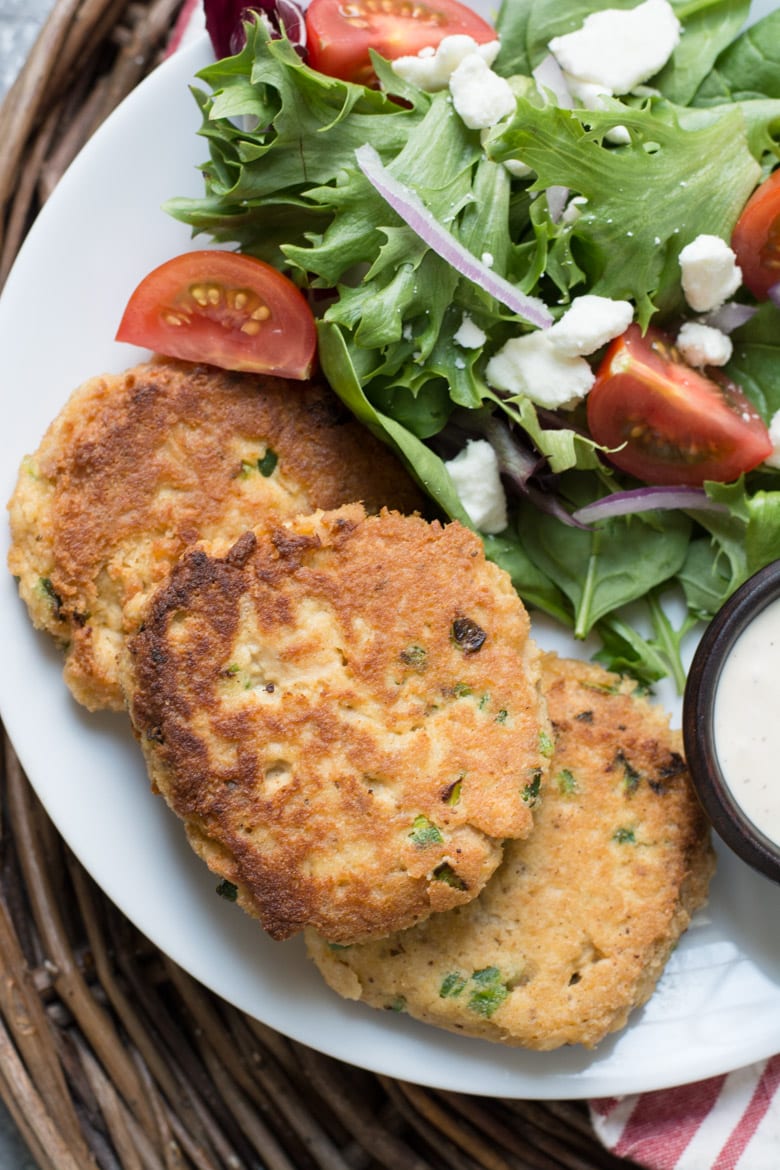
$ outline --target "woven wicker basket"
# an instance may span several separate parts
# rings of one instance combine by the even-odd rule
[[[633,1165],[605,1153],[593,1135],[582,1103],[505,1101],[432,1091],[358,1071],[283,1038],[201,988],[137,932],[93,883],[59,838],[25,778],[9,743],[5,740],[0,815],[0,957],[0,1092],[41,1170],[184,1170],[375,1170],[616,1170]],[[31,222],[73,157],[102,120],[162,56],[182,0],[58,0],[21,75],[0,111],[0,286]]]

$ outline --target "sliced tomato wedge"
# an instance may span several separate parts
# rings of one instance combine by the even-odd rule
[[[780,284],[780,168],[757,188],[750,198],[741,214],[733,232],[731,244],[743,273],[743,282],[758,299],[768,299],[770,287]]]
[[[593,439],[610,450],[609,459],[618,468],[648,483],[664,485],[700,485],[706,480],[729,482],[760,464],[773,450],[766,426],[740,389],[719,373],[710,377],[683,364],[670,338],[651,327],[644,336],[635,324],[609,346],[587,400],[588,425]]]
[[[151,271],[135,289],[126,307],[116,335],[117,340],[141,346],[164,355],[240,371],[263,373],[300,380],[310,377],[315,358],[317,336],[313,315],[302,292],[286,277],[270,265],[251,256],[216,250],[199,250],[179,255]]]
[[[487,43],[496,39],[495,29],[467,6],[454,0],[312,0],[305,14],[308,63],[322,73],[345,80],[370,85],[375,79],[369,52],[370,47],[387,59],[416,54],[423,48],[436,47],[445,36],[456,34],[470,35],[477,43]]]

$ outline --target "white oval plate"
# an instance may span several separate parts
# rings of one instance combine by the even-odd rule
[[[10,575],[0,577],[0,707],[6,727],[34,787],[66,842],[110,898],[152,941],[191,974],[240,1009],[316,1049],[376,1072],[449,1090],[517,1098],[583,1098],[659,1088],[723,1072],[780,1050],[780,892],[730,856],[723,855],[709,905],[673,955],[654,997],[625,1030],[591,1053],[575,1048],[539,1055],[457,1037],[405,1018],[341,1000],[325,986],[298,941],[272,943],[253,921],[215,895],[215,881],[186,845],[180,825],[150,790],[141,758],[124,716],[88,713],[74,703],[61,679],[61,660],[47,638],[33,631]],[[0,350],[4,372],[2,450],[3,499],[11,496],[20,459],[33,449],[74,386],[100,371],[121,371],[144,355],[112,340],[129,292],[152,267],[191,246],[188,230],[159,209],[167,197],[202,192],[197,165],[207,152],[196,133],[200,117],[188,89],[194,73],[211,58],[203,37],[166,62],[129,97],[88,144],[55,191],[28,237],[0,301]],[[546,623],[535,623],[540,642],[567,652],[584,653]]]

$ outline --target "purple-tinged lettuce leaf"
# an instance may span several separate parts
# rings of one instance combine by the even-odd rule
[[[244,23],[262,16],[266,18],[276,33],[284,31],[290,42],[300,50],[305,50],[306,32],[303,10],[294,0],[260,0],[248,5],[242,0],[204,0],[204,7],[206,27],[217,59],[237,54],[244,47],[245,39]]]

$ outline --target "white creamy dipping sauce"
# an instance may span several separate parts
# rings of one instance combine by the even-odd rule
[[[750,820],[773,842],[780,844],[780,598],[766,606],[739,636],[724,663],[717,686],[713,713],[715,750],[723,777],[735,801]]]

